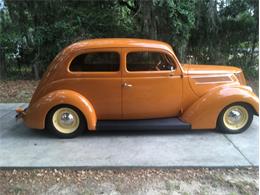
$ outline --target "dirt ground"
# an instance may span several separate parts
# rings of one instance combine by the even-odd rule
[[[29,102],[32,96],[32,95],[36,88],[39,82],[40,81],[28,80],[17,80],[15,81],[0,81],[0,103],[14,103],[16,102],[21,103],[19,102],[25,103]]]
[[[171,194],[180,195],[237,195],[258,195],[259,176],[258,168],[208,169],[209,168],[187,169],[142,169],[134,168],[132,169],[112,169],[90,170],[81,169],[77,170],[43,169],[21,170],[0,170],[0,184],[1,194],[67,194],[72,195],[80,194],[84,195],[105,194],[117,195],[122,194],[126,195],[130,194],[137,195],[141,195],[145,194],[154,195],[160,194],[165,195]]]

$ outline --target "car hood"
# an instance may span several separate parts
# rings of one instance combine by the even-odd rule
[[[236,67],[229,66],[215,65],[208,65],[190,64],[182,64],[183,69],[186,74],[192,75],[197,74],[195,75],[208,74],[225,74],[240,73],[241,71],[241,69]]]
[[[204,65],[186,64],[184,64],[183,67],[184,73],[188,75],[188,77],[191,88],[196,95],[201,96],[208,92],[211,89],[216,87],[216,86],[229,84],[238,84],[245,85],[246,83],[242,70],[240,68],[229,66]]]

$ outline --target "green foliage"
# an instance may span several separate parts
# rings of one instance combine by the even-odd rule
[[[79,40],[85,39],[105,37],[132,37],[154,39],[165,41],[174,46],[174,49],[178,56],[183,62],[187,61],[186,56],[191,54],[196,63],[226,64],[232,64],[242,67],[247,73],[257,78],[258,62],[258,55],[253,52],[255,48],[258,48],[258,2],[254,0],[145,0],[96,0],[80,1],[56,0],[34,1],[24,1],[4,0],[5,5],[4,9],[0,10],[0,44],[1,50],[5,55],[5,62],[0,62],[1,66],[5,65],[5,67],[0,67],[0,77],[3,72],[7,72],[8,78],[12,75],[24,78],[37,78],[45,71],[47,66],[54,57],[61,49],[70,44]]]
[[[195,5],[197,10],[201,12],[196,12],[196,22],[195,27],[192,31],[189,46],[189,53],[195,56],[195,62],[233,65],[242,67],[246,74],[254,77],[254,78],[258,77],[258,52],[253,52],[258,46],[258,4],[256,1],[246,0],[219,1],[207,0],[198,0]],[[212,11],[212,6],[214,7],[214,11]]]
[[[79,40],[100,37],[105,37],[124,36],[131,32],[131,21],[122,19],[126,16],[126,11],[121,8],[115,3],[111,1],[62,1],[64,0],[56,1],[49,0],[47,1],[16,1],[6,0],[4,4],[8,7],[1,11],[2,16],[1,23],[3,25],[9,25],[10,30],[2,26],[1,31],[2,36],[0,37],[1,45],[8,48],[7,54],[14,54],[18,50],[18,56],[13,57],[13,59],[9,61],[9,65],[13,64],[16,60],[19,65],[32,67],[33,63],[37,65],[39,73],[42,74],[47,66],[57,53],[60,50],[67,45]]]

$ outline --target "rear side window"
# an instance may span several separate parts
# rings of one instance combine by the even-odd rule
[[[162,71],[173,70],[174,68],[173,62],[172,61],[167,54],[162,53],[158,52],[150,52],[147,51],[143,52],[132,52],[127,54],[127,70],[130,71]]]
[[[120,63],[120,57],[119,53],[115,52],[95,52],[93,53],[88,53],[82,54],[78,56],[72,61],[69,69],[73,72],[110,72],[119,71]]]

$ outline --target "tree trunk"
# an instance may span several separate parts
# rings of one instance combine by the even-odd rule
[[[141,20],[142,31],[143,33],[146,38],[157,39],[157,29],[156,20],[154,16],[153,9],[153,1],[151,0],[147,1],[141,1],[140,4],[140,8],[142,9],[141,14],[142,14],[141,18],[140,22]]]
[[[34,76],[35,80],[39,80],[40,79],[39,74],[39,72],[38,67],[36,63],[33,63],[33,68]]]
[[[257,40],[257,31],[255,31],[252,45],[250,57],[250,64],[248,65],[253,66],[254,66],[254,51],[256,46]]]
[[[7,77],[7,73],[5,61],[5,55],[4,48],[0,47],[0,80],[5,80]]]
[[[154,12],[153,0],[134,0],[132,5],[126,0],[118,0],[119,5],[124,6],[126,6],[131,12],[137,23],[137,26],[140,27],[141,34],[146,38],[155,39],[155,40],[158,39],[158,33],[157,20],[155,15]]]

